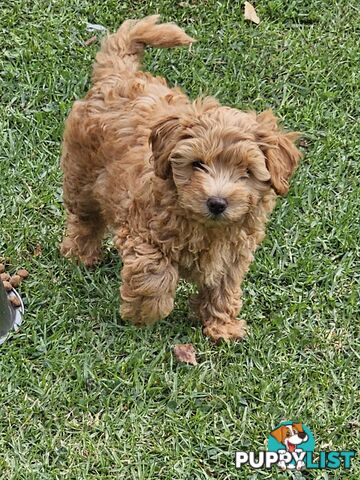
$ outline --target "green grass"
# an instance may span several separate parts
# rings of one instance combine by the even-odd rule
[[[268,432],[282,419],[297,419],[309,425],[315,436],[317,450],[360,450],[359,415],[360,356],[359,339],[359,235],[359,140],[357,126],[359,107],[359,4],[353,0],[258,1],[255,6],[262,21],[259,26],[244,21],[242,1],[203,1],[27,0],[3,0],[0,22],[0,173],[0,254],[8,258],[11,271],[22,265],[32,273],[20,290],[26,300],[26,315],[22,329],[0,349],[0,478],[8,480],[86,479],[182,480],[209,479],[359,479],[360,469],[357,459],[351,471],[311,472],[296,476],[273,471],[235,470],[234,451],[264,449]],[[304,160],[295,176],[288,197],[280,201],[270,223],[267,236],[245,281],[243,317],[251,324],[251,334],[245,343],[215,346],[202,336],[200,329],[189,322],[186,304],[189,286],[180,284],[174,314],[153,327],[140,330],[121,322],[118,315],[120,262],[109,242],[103,264],[93,272],[61,259],[57,250],[64,226],[59,155],[64,120],[74,100],[84,95],[98,43],[86,48],[82,42],[94,34],[86,31],[86,22],[99,23],[113,30],[127,17],[139,17],[156,11],[186,28],[199,41],[191,50],[149,51],[145,58],[146,67],[184,88],[189,95],[214,94],[225,104],[259,111],[271,106],[287,127],[305,132]],[[174,343],[193,342],[198,352],[198,367],[176,364],[171,353]],[[33,255],[40,244],[42,255]]]

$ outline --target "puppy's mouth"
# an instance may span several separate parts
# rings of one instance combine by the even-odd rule
[[[227,211],[224,212],[220,214],[212,214],[211,212],[207,212],[206,215],[206,223],[208,223],[214,226],[218,225],[219,226],[225,224],[238,225],[242,225],[244,222],[248,212],[244,213],[240,216],[236,216],[231,215],[231,213]]]
[[[217,215],[207,212],[203,217],[202,223],[206,224],[209,228],[222,228],[226,226],[236,226],[241,227],[244,223],[247,217],[246,213],[242,214],[240,217],[236,216],[232,216],[227,212],[222,213]]]
[[[235,215],[232,208],[226,208],[223,212],[217,213],[212,212],[204,205],[200,205],[202,206],[189,204],[188,202],[180,201],[180,207],[185,210],[186,210],[187,214],[186,213],[187,218],[194,220],[202,224],[212,228],[219,228],[223,227],[227,225],[242,225],[247,217],[249,211],[248,207],[243,209]]]
[[[205,216],[205,223],[211,227],[221,227],[227,225],[240,224],[243,222],[243,218],[239,219],[232,219],[226,212],[219,214],[213,214],[209,212],[207,212]]]
[[[295,451],[296,447],[296,445],[290,442],[288,442],[287,447],[289,452],[291,452],[291,453]]]
[[[207,215],[207,219],[211,221],[217,222],[225,221],[226,219],[226,214],[223,213],[219,214],[214,214],[209,212]]]

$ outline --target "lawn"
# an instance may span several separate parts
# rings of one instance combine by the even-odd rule
[[[0,347],[0,478],[8,480],[87,479],[166,480],[225,479],[359,479],[360,471],[357,459],[351,470],[317,471],[295,475],[272,470],[235,469],[234,457],[237,450],[263,450],[269,433],[282,419],[301,420],[313,430],[317,450],[360,450],[359,239],[359,73],[359,4],[353,0],[282,0],[256,1],[260,25],[244,21],[242,1],[200,1],[2,0],[0,24],[0,172],[0,255],[7,257],[10,271],[25,266],[31,274],[20,290],[26,301],[26,316],[21,330]],[[64,226],[59,159],[63,123],[73,102],[88,90],[92,62],[100,42],[83,45],[94,33],[86,30],[87,22],[101,24],[113,31],[124,19],[159,12],[163,19],[177,22],[199,41],[191,48],[146,52],[145,67],[182,86],[192,98],[200,94],[215,94],[223,103],[243,109],[273,109],[287,128],[303,132],[302,148],[305,155],[286,199],[280,200],[270,222],[267,236],[244,283],[244,306],[242,314],[252,329],[245,343],[214,345],[201,335],[201,329],[188,320],[187,299],[191,285],[180,284],[174,314],[150,328],[138,329],[120,321],[118,291],[121,263],[109,240],[103,263],[93,272],[61,258],[58,249]],[[176,343],[193,343],[198,353],[198,366],[177,364],[171,350]]]

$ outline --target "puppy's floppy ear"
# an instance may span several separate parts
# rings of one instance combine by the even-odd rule
[[[267,168],[270,174],[272,187],[278,195],[285,195],[289,188],[288,181],[296,168],[299,160],[302,156],[301,152],[297,149],[294,143],[297,138],[301,135],[296,132],[291,132],[285,133],[279,129],[276,118],[270,109],[262,113],[257,116],[258,127],[257,132],[257,137],[259,144],[265,155]]]
[[[284,444],[284,443],[286,436],[287,429],[286,426],[281,426],[271,432],[270,435],[274,437],[278,442]]]
[[[304,432],[302,423],[293,423],[292,426],[299,432]]]
[[[171,173],[171,168],[169,160],[169,157],[179,138],[183,127],[180,123],[178,116],[173,115],[162,119],[154,125],[151,132],[149,141],[152,147],[154,170],[157,176],[163,179],[167,179]]]

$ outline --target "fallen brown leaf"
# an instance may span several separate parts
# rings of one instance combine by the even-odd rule
[[[36,257],[41,256],[42,252],[42,246],[41,244],[37,244],[35,247],[33,255]]]
[[[253,5],[246,1],[245,4],[244,15],[246,20],[249,20],[256,24],[259,24],[260,22],[260,18],[259,18]]]
[[[97,41],[97,36],[93,36],[91,37],[85,41],[84,40],[84,45],[86,46],[90,46],[92,44]]]
[[[191,344],[178,344],[174,346],[174,354],[178,361],[191,364],[193,365],[197,365],[196,356],[196,352],[194,346]]]

